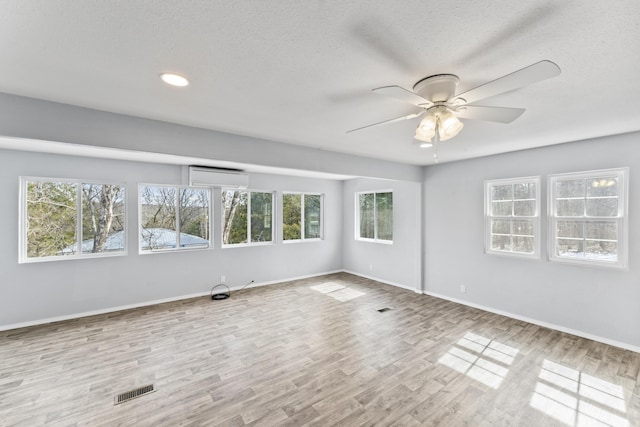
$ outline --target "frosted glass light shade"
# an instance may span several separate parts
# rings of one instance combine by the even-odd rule
[[[455,115],[452,111],[444,107],[439,114],[439,124],[438,129],[441,142],[442,141],[447,140],[456,136],[464,126],[464,125]]]
[[[420,123],[417,128],[414,138],[420,141],[427,142],[431,142],[431,139],[435,136],[437,125],[437,119],[432,115],[427,115]]]

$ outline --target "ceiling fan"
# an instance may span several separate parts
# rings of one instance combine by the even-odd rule
[[[433,137],[438,141],[444,141],[457,135],[464,125],[459,119],[470,119],[504,123],[510,123],[519,117],[525,110],[521,108],[498,107],[474,105],[475,102],[557,76],[561,72],[559,67],[551,61],[543,60],[472,89],[462,93],[456,94],[459,78],[452,74],[438,74],[421,79],[409,90],[396,85],[377,88],[372,90],[375,93],[391,97],[407,102],[421,108],[419,112],[375,123],[347,131],[348,133],[376,126],[419,117],[425,115],[418,126],[414,138],[419,141],[420,147],[431,147]]]

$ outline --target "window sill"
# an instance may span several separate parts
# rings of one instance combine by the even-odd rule
[[[204,251],[211,250],[214,248],[210,245],[211,246],[203,247],[183,248],[179,249],[169,248],[165,249],[143,250],[145,251],[139,250],[138,253],[140,255],[145,255],[165,253],[178,253],[185,252]]]
[[[585,267],[591,267],[603,269],[624,271],[628,271],[628,264],[621,261],[610,261],[590,259],[575,257],[566,257],[550,256],[549,261],[554,263],[578,266]]]
[[[125,251],[120,252],[116,252],[92,254],[72,255],[51,256],[38,258],[20,258],[18,261],[19,264],[27,264],[48,262],[63,261],[77,260],[92,259],[107,258],[127,256],[129,252]]]
[[[283,240],[282,243],[285,244],[297,243],[314,242],[320,242],[324,240],[323,238],[311,238],[307,239],[297,239]]]
[[[355,241],[363,242],[380,244],[387,245],[393,245],[393,240],[372,239],[359,238],[355,238]]]
[[[221,248],[223,249],[236,248],[257,247],[264,246],[273,246],[275,242],[271,241],[268,241],[270,242],[254,242],[248,243],[226,244],[222,244]]]
[[[485,254],[490,255],[517,258],[521,259],[536,260],[540,259],[540,253],[524,253],[508,251],[485,250]]]

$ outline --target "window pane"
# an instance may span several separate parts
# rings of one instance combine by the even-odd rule
[[[27,185],[26,216],[26,246],[28,258],[34,258],[52,256],[59,256],[77,253],[77,184],[63,182],[29,181]]]
[[[147,186],[141,188],[141,250],[147,250],[175,248],[177,244],[176,239],[177,226],[176,215],[176,188],[172,187],[165,187]]]
[[[492,228],[492,233],[497,234],[503,234],[510,235],[511,233],[511,220],[499,220],[493,219],[491,220]]]
[[[125,186],[83,183],[82,188],[82,253],[124,252],[125,246],[125,235],[124,231],[125,223],[124,211],[125,203]]]
[[[304,239],[316,238],[320,238],[321,222],[321,195],[304,195],[305,232]]]
[[[393,240],[393,195],[390,191],[386,193],[377,193],[376,196],[377,224],[378,231],[377,238],[383,240]]]
[[[525,236],[534,236],[534,220],[513,220],[513,228],[512,232],[514,235]]]
[[[535,216],[536,212],[535,213],[536,201],[532,200],[520,201],[516,200],[514,203],[514,216]]]
[[[513,236],[513,251],[523,253],[534,253],[534,237]]]
[[[222,243],[226,245],[231,244],[247,243],[248,230],[247,221],[247,192],[238,190],[226,190],[222,189],[223,221],[223,226]]]
[[[557,216],[570,217],[584,217],[584,199],[571,199],[569,200],[557,200],[556,208],[557,212]]]
[[[607,261],[617,261],[618,257],[617,252],[618,252],[617,243],[615,242],[607,242],[586,240],[584,245],[585,247],[585,253],[584,255],[586,258]]]
[[[617,223],[612,221],[585,221],[585,239],[591,239],[617,240]]]
[[[283,194],[283,240],[290,240],[301,239],[301,194]]]
[[[587,179],[587,197],[595,197],[618,196],[618,178],[614,176],[608,177]]]
[[[492,250],[503,251],[511,251],[512,247],[511,242],[511,236],[493,235],[492,237],[491,248]]]
[[[556,182],[556,197],[560,198],[571,197],[585,197],[585,179],[577,179],[575,180],[560,180]]]
[[[251,242],[268,242],[272,241],[272,213],[273,193],[253,192],[251,194]]]
[[[525,199],[536,199],[536,183],[519,183],[514,185],[514,200]]]
[[[504,201],[492,202],[492,216],[512,216],[512,200],[507,200],[509,201]]]
[[[184,188],[180,190],[180,198],[179,213],[180,247],[208,247],[210,238],[209,203],[209,190],[198,188]]]
[[[491,200],[513,200],[513,186],[510,184],[506,185],[491,185]]]
[[[583,244],[583,239],[558,239],[556,242],[556,255],[562,257],[584,257]]]
[[[374,203],[375,197],[373,193],[364,193],[359,195],[359,209],[360,219],[359,217],[360,224],[359,237],[364,238],[375,239],[375,224]]]
[[[597,199],[586,199],[586,215],[592,217],[600,216],[605,217],[614,217],[618,216],[618,198],[599,198]]]
[[[557,221],[557,234],[558,238],[583,238],[584,234],[583,229],[583,221]]]

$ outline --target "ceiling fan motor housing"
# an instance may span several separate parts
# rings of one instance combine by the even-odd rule
[[[445,102],[451,99],[455,94],[460,79],[455,75],[449,74],[439,74],[437,75],[429,76],[417,82],[413,87],[414,92],[424,98],[434,103]]]

